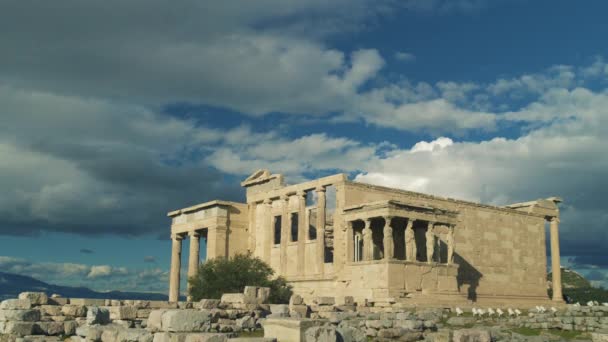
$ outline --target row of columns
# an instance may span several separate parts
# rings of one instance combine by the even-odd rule
[[[183,234],[174,234],[172,237],[172,250],[170,274],[169,293],[169,301],[174,302],[179,300],[180,287],[181,265],[182,243],[184,236]],[[190,245],[188,267],[188,278],[193,277],[197,274],[198,268],[200,261],[200,232],[194,231],[188,233],[190,240]],[[190,284],[188,284],[188,290],[190,290]],[[188,294],[188,300],[192,299]]]
[[[417,248],[415,235],[413,227],[415,220],[409,219],[408,220],[405,230],[404,244],[406,261],[416,261]],[[394,259],[394,242],[393,229],[391,225],[392,216],[384,216],[385,224],[383,230],[384,260]],[[365,224],[362,234],[363,246],[363,254],[362,256],[364,261],[369,261],[373,260],[373,243],[371,225],[371,218],[367,218],[363,220]],[[433,233],[435,222],[428,222],[426,236],[427,263],[432,263],[435,250],[436,240],[436,235]],[[446,242],[448,248],[447,255],[447,264],[453,263],[454,247],[454,230],[453,226],[448,226],[448,232]],[[354,221],[350,221],[347,227],[347,254],[352,260],[354,253]]]

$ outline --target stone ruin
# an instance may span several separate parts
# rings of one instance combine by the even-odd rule
[[[516,316],[504,315],[470,316],[471,308],[464,308],[465,313],[455,308],[433,307],[410,307],[390,299],[374,301],[355,302],[353,297],[316,297],[307,303],[300,295],[292,295],[289,304],[267,304],[269,288],[246,287],[243,293],[224,294],[220,299],[204,299],[197,302],[176,302],[133,300],[114,300],[50,297],[40,292],[23,292],[18,299],[8,299],[0,303],[0,341],[79,341],[128,342],[133,341],[168,342],[231,341],[235,342],[276,341],[339,341],[344,342],[383,341],[482,341],[560,341],[559,337],[549,332],[553,331],[570,331],[585,332],[586,340],[608,341],[608,306],[586,306],[564,305],[554,310],[539,311],[531,308]],[[525,336],[516,332],[518,328],[540,329],[543,333],[539,336]]]

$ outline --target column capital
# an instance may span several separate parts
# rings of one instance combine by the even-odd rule
[[[286,195],[281,195],[280,199],[285,201],[288,202],[290,198],[290,196],[285,194]]]
[[[187,233],[189,234],[188,235],[191,237],[196,237],[196,238],[200,237],[201,233],[200,235],[200,232],[196,231],[191,231]]]
[[[306,197],[306,191],[302,190],[300,190],[296,192],[296,196],[299,197]]]
[[[436,222],[433,221],[429,221],[427,225],[428,228],[433,228],[433,226],[434,226]]]
[[[184,239],[184,236],[180,234],[172,234],[171,237],[172,240],[175,240],[180,241]]]
[[[558,223],[559,225],[560,221],[559,217],[555,216],[553,217],[551,217],[549,221],[552,223]]]
[[[387,224],[390,224],[393,218],[393,216],[389,215],[385,216],[384,215],[385,225]]]
[[[326,192],[326,190],[325,186],[319,186],[315,188],[315,191],[318,192],[324,192],[322,193]]]
[[[268,205],[270,205],[272,202],[272,200],[268,198],[267,198],[263,200],[263,204]]]

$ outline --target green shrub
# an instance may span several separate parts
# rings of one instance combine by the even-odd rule
[[[269,265],[260,259],[249,254],[238,254],[228,259],[224,258],[215,258],[202,263],[199,268],[196,276],[192,277],[188,280],[191,287],[191,295],[195,301],[202,299],[220,299],[222,294],[227,293],[242,293],[245,286],[270,287],[270,294],[269,303],[282,304],[288,303],[292,293],[291,287],[284,278],[278,277],[273,279],[274,271]]]

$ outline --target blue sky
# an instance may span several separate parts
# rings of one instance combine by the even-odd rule
[[[217,198],[242,201],[245,195],[237,183],[261,166],[286,175],[291,183],[342,171],[357,180],[499,205],[552,196],[563,196],[561,233],[563,264],[575,268],[598,284],[608,285],[608,212],[603,202],[607,192],[608,59],[606,2],[495,0],[442,0],[230,1],[216,2],[188,0],[177,4],[154,0],[87,2],[60,0],[47,4],[10,0],[0,4],[0,105],[0,270],[30,275],[58,284],[87,286],[100,290],[116,289],[166,292],[170,252],[168,211]]]

